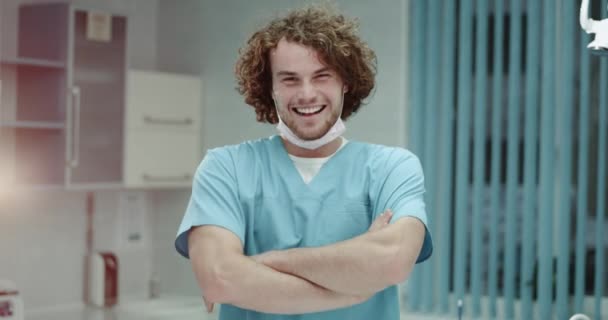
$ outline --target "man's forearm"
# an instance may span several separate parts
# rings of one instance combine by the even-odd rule
[[[339,293],[321,287],[308,281],[292,275],[282,273],[257,262],[248,257],[242,256],[236,256],[222,265],[226,267],[220,278],[229,280],[222,280],[222,291],[221,298],[214,303],[231,304],[243,308],[267,313],[288,314],[295,314],[315,312],[329,310],[348,306],[362,302],[366,299],[365,297]]]
[[[415,219],[400,220],[391,225],[376,232],[367,233],[351,239],[331,245],[317,248],[296,248],[283,251],[276,251],[261,255],[258,259],[267,265],[277,270],[303,278],[330,290],[351,294],[373,294],[389,286],[404,280],[411,270],[419,253],[424,237],[424,226]]]

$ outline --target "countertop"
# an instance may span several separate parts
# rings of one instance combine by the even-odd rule
[[[87,306],[77,306],[42,310],[26,311],[25,320],[216,320],[218,316],[218,312],[216,309],[212,314],[207,313],[201,299],[197,297],[167,297],[156,299],[125,302],[111,308],[103,308]]]
[[[86,306],[76,306],[31,311],[25,313],[25,320],[217,320],[219,313],[217,306],[213,313],[207,313],[202,302],[202,299],[198,297],[186,297],[175,296],[171,297],[164,297],[156,299],[126,301],[112,308],[102,308]],[[401,320],[444,320],[447,318],[430,315],[425,315],[413,313],[407,313],[402,311]],[[447,319],[453,319],[448,316]]]

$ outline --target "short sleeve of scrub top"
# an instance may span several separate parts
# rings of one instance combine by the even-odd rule
[[[389,153],[383,164],[385,169],[388,171],[379,192],[379,204],[383,204],[378,212],[382,212],[389,208],[393,211],[392,223],[403,217],[410,216],[419,219],[425,226],[425,236],[424,243],[416,263],[422,262],[431,256],[433,247],[431,235],[427,225],[427,216],[425,207],[424,196],[425,189],[424,184],[424,174],[419,159],[412,153],[404,149],[396,148]]]
[[[212,225],[224,228],[234,233],[244,245],[245,233],[245,223],[238,199],[236,178],[234,174],[233,162],[227,150],[223,149],[215,149],[209,151],[197,169],[194,179],[191,197],[178,231],[175,247],[182,256],[189,258],[188,249],[188,232],[192,227],[204,225]]]

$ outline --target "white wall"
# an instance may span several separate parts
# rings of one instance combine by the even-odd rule
[[[73,0],[79,4],[94,5],[129,14],[129,55],[131,67],[141,69],[156,69],[202,75],[204,85],[203,132],[204,147],[209,148],[275,134],[271,125],[257,123],[253,109],[246,106],[234,88],[236,84],[233,72],[238,50],[256,26],[262,25],[267,17],[308,1],[262,0],[251,1],[233,0],[113,0]],[[82,259],[85,249],[85,193],[54,191],[30,193],[10,202],[0,203],[0,278],[11,278],[19,284],[28,308],[41,308],[81,302],[82,284]],[[118,240],[121,220],[117,213],[119,191],[97,192],[96,247],[118,250],[121,258],[121,295],[145,297],[148,276],[155,271],[160,277],[162,294],[199,295],[188,261],[179,257],[172,246],[175,234],[190,195],[190,190],[138,192],[147,199],[148,224],[146,244],[137,250],[123,250]],[[374,3],[363,0],[339,0],[337,5],[348,14],[360,17],[362,37],[375,49],[378,59],[377,89],[367,105],[347,123],[347,138],[401,146],[405,143],[405,19],[405,0],[382,0]],[[0,0],[2,15],[0,34],[3,53],[15,50],[15,10],[20,2],[46,2],[42,0]]]

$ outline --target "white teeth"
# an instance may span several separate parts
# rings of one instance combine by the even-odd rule
[[[315,106],[313,107],[299,107],[295,108],[297,112],[304,114],[310,114],[315,113],[322,109],[323,106]]]

